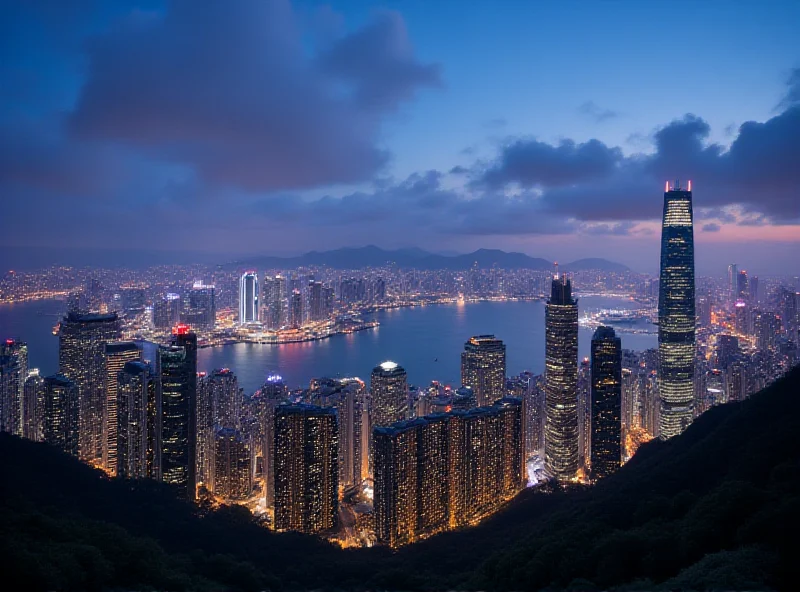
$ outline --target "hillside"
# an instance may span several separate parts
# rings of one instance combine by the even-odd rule
[[[472,589],[476,590],[607,589],[788,590],[800,577],[794,552],[800,517],[800,369],[790,375],[746,401],[713,408],[673,441],[648,443],[619,473],[590,489],[548,494],[526,491],[495,517],[472,529],[440,535],[392,554],[385,549],[342,551],[308,536],[273,534],[253,523],[247,512],[234,508],[210,514],[175,499],[166,485],[108,480],[89,467],[46,447],[0,433],[0,570],[12,581],[26,581],[30,590],[167,589],[171,590],[354,589]]]
[[[367,267],[381,267],[391,263],[403,268],[411,268],[427,270],[466,270],[476,265],[480,268],[489,268],[493,266],[506,269],[520,269],[549,270],[553,269],[553,263],[545,259],[531,257],[525,254],[492,249],[480,249],[468,254],[449,255],[435,254],[416,248],[387,250],[372,245],[358,248],[343,248],[324,252],[312,251],[296,257],[256,257],[232,263],[236,267],[251,266],[259,268],[270,268],[285,269],[303,266],[325,266],[341,269],[355,269]],[[594,269],[605,271],[623,271],[628,270],[627,266],[602,259],[580,259],[563,267],[567,271],[576,271]]]

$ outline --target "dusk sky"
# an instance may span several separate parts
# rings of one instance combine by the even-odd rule
[[[426,1],[336,2],[237,0],[233,2],[5,1],[0,2],[0,247],[9,264],[25,264],[25,253],[39,253],[61,263],[70,251],[163,252],[165,262],[180,253],[219,262],[254,254],[286,255],[345,246],[418,247],[438,252],[467,252],[482,247],[518,251],[552,260],[605,257],[651,273],[658,269],[659,227],[665,180],[693,180],[697,268],[700,274],[722,274],[730,261],[759,274],[800,272],[800,1],[621,2]]]

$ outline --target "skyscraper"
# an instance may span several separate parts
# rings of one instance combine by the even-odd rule
[[[196,281],[193,285],[188,295],[188,306],[182,316],[182,322],[190,325],[212,330],[215,326],[216,316],[216,289],[214,285],[209,285],[205,284],[201,281]]]
[[[106,412],[106,380],[105,347],[107,342],[119,340],[121,334],[119,320],[116,313],[106,314],[93,313],[85,314],[68,313],[62,321],[59,336],[59,372],[77,385],[80,409],[79,418],[79,457],[84,461],[98,467],[102,467],[104,443],[107,431],[105,422]]]
[[[23,432],[23,408],[25,381],[27,377],[28,353],[27,344],[9,339],[0,345],[0,432],[6,432],[21,436]]]
[[[622,381],[621,340],[615,334],[613,328],[601,326],[595,332],[591,342],[591,440],[590,444],[591,454],[591,474],[594,479],[606,477],[616,471],[620,467],[622,456],[622,424],[621,395]]]
[[[292,328],[299,328],[303,323],[303,301],[301,291],[295,288],[292,292],[290,300],[289,315],[289,323]]]
[[[275,526],[277,530],[294,530],[307,533],[317,533],[332,529],[338,524],[338,436],[336,412],[333,408],[325,408],[304,404],[278,406],[275,413],[275,463],[274,467],[275,497]]]
[[[287,321],[287,285],[286,278],[279,274],[273,277],[266,277],[264,281],[264,302],[266,318],[265,321],[269,329],[276,330],[285,325]]]
[[[387,426],[406,418],[408,393],[407,374],[403,367],[394,362],[386,361],[375,367],[372,372],[370,389],[372,406],[371,421],[372,427]]]
[[[196,439],[197,337],[186,325],[179,325],[174,328],[172,345],[159,347],[157,358],[161,392],[160,400],[161,404],[161,473],[163,481],[177,486],[180,495],[191,500],[195,498],[196,474]]]
[[[691,181],[687,190],[683,190],[677,181],[671,188],[668,184],[664,197],[663,224],[661,250],[659,306],[659,376],[658,385],[661,404],[660,415],[660,438],[666,439],[681,433],[693,419],[695,339],[695,287],[692,202]],[[738,276],[734,274],[731,280],[737,280]]]
[[[738,273],[737,264],[733,263],[728,266],[728,303],[732,305],[737,301],[738,281]]]
[[[223,427],[217,429],[215,436],[215,443],[213,487],[213,493],[217,496],[227,500],[242,500],[248,498],[252,490],[252,461],[250,444],[237,429]]]
[[[116,475],[117,467],[118,405],[118,376],[127,363],[141,359],[141,350],[134,342],[126,341],[110,342],[105,344],[105,360],[106,389],[104,418],[105,436],[103,440],[103,452],[102,456],[104,469],[111,475]]]
[[[24,386],[23,409],[23,428],[22,437],[35,441],[42,441],[43,437],[44,403],[44,379],[41,377],[38,369],[34,368],[29,370]]]
[[[116,464],[114,474],[120,477],[136,479],[143,478],[158,479],[159,460],[157,382],[149,365],[139,360],[127,361],[116,377],[116,402],[118,427],[116,431],[116,436],[114,460]]]
[[[257,322],[259,319],[259,300],[258,295],[259,291],[258,276],[256,271],[248,271],[243,274],[240,279],[239,294],[239,324],[244,324],[252,322]]]
[[[557,274],[551,283],[551,295],[546,306],[545,399],[545,465],[551,475],[559,481],[566,481],[575,478],[578,468],[579,445],[578,434],[577,382],[578,378],[578,303],[572,296],[571,280]]]
[[[254,394],[253,399],[261,433],[260,441],[255,443],[256,455],[261,457],[262,472],[265,484],[265,501],[267,507],[273,507],[275,499],[275,485],[274,481],[275,473],[275,411],[280,404],[286,402],[288,390],[281,376],[274,374],[270,374],[262,388]]]
[[[79,439],[79,393],[77,385],[68,378],[60,374],[55,374],[44,379],[44,392],[43,401],[44,405],[43,422],[43,441],[73,456],[78,456]]]
[[[182,300],[180,294],[174,293],[167,293],[161,298],[155,301],[153,307],[153,326],[160,329],[168,329],[181,322]]]
[[[475,395],[477,406],[489,405],[505,396],[506,366],[506,348],[502,341],[498,339],[493,335],[481,335],[472,337],[465,343],[464,350],[461,355],[461,380],[463,385],[472,388]]]

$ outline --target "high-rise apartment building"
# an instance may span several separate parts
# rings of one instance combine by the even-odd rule
[[[489,405],[505,396],[506,366],[506,348],[502,341],[498,339],[493,335],[480,335],[472,337],[465,343],[464,350],[461,355],[461,380],[463,385],[471,388],[475,395],[477,406],[484,406]]]
[[[290,298],[289,315],[289,325],[293,328],[298,328],[302,326],[304,317],[303,314],[303,302],[302,293],[297,289],[293,290]]]
[[[105,347],[108,342],[119,340],[121,335],[120,323],[116,313],[106,314],[93,313],[83,314],[68,313],[61,322],[59,337],[59,372],[74,382],[78,389],[80,411],[79,416],[79,456],[83,461],[98,467],[103,467],[103,453],[107,431],[106,420],[106,380]]]
[[[275,526],[278,531],[293,530],[308,533],[318,533],[332,529],[337,525],[338,515],[338,434],[336,413],[335,409],[304,404],[280,405],[275,412],[275,461],[274,468],[275,498]]]
[[[0,344],[0,432],[7,432],[18,436],[23,436],[23,411],[24,391],[28,368],[28,350],[26,344],[9,339]]]
[[[253,271],[247,271],[241,276],[239,286],[239,325],[257,321],[259,320],[259,285],[257,272]]]
[[[660,274],[659,309],[659,357],[660,435],[663,440],[681,433],[693,420],[695,345],[695,284],[692,199],[691,183],[685,191],[677,181],[672,187],[668,185],[664,197]]]
[[[735,304],[738,298],[737,294],[738,292],[738,271],[737,264],[733,263],[728,266],[728,303],[731,305]]]
[[[182,315],[181,322],[189,325],[206,329],[214,329],[216,320],[216,289],[214,285],[209,285],[205,284],[201,281],[196,281],[193,285],[188,294],[188,299],[187,306]]]
[[[104,358],[106,383],[104,421],[105,434],[103,440],[102,462],[104,470],[111,475],[116,475],[117,467],[118,408],[118,376],[128,362],[140,360],[142,353],[136,343],[129,341],[114,341],[105,343],[105,354]]]
[[[327,408],[333,408],[337,411],[339,446],[339,487],[344,488],[358,485],[362,482],[364,445],[363,440],[363,427],[366,403],[366,386],[359,378],[348,378],[336,379],[322,378],[311,380],[312,403]]]
[[[38,369],[34,368],[29,370],[24,386],[23,407],[23,426],[22,436],[27,439],[39,442],[43,440],[44,402],[44,379],[40,374]]]
[[[264,281],[264,303],[267,327],[272,330],[276,330],[286,325],[288,318],[288,301],[287,282],[284,276],[278,274],[273,277],[267,276]]]
[[[160,456],[159,403],[158,381],[149,364],[139,360],[127,361],[116,377],[116,408],[117,424],[114,460],[116,462],[115,473],[119,477],[136,479],[143,478],[159,479]]]
[[[370,392],[371,396],[371,427],[387,426],[406,418],[408,402],[408,391],[407,374],[404,368],[391,361],[385,361],[374,368],[371,374]]]
[[[224,427],[217,429],[215,436],[213,491],[214,495],[227,500],[233,501],[247,499],[252,491],[252,460],[250,443],[239,430]]]
[[[437,532],[473,523],[491,513],[520,490],[524,482],[523,458],[522,401],[507,396],[491,406],[438,414],[403,421],[373,429],[375,474],[374,485],[374,516],[376,537],[379,543],[395,547],[410,543]]]
[[[168,329],[181,322],[182,306],[182,299],[179,293],[168,293],[155,301],[153,307],[153,327],[160,329]]]
[[[612,328],[601,326],[595,331],[591,343],[591,420],[590,441],[591,457],[590,467],[592,478],[597,479],[610,475],[620,467],[622,458],[622,380],[621,341]]]
[[[308,304],[307,308],[309,321],[314,322],[320,321],[325,319],[327,315],[324,309],[323,294],[323,286],[322,282],[311,280],[308,285]]]
[[[551,294],[546,306],[545,389],[545,465],[549,473],[559,481],[567,481],[576,478],[579,458],[577,391],[578,369],[578,303],[572,296],[572,287],[570,278],[556,275],[551,284]]]
[[[43,387],[44,392],[43,399],[44,412],[43,417],[43,441],[70,455],[78,456],[79,444],[79,391],[77,386],[73,381],[61,374],[45,377]]]
[[[161,446],[160,470],[163,481],[176,486],[180,495],[191,500],[195,498],[196,476],[196,442],[197,430],[196,426],[197,356],[197,336],[185,325],[179,325],[173,329],[172,345],[159,347],[157,354],[158,370],[161,390],[160,400]]]
[[[261,460],[261,472],[264,478],[265,490],[265,501],[267,507],[274,507],[275,497],[275,411],[280,404],[287,401],[288,390],[281,376],[272,374],[267,377],[265,384],[253,395],[252,402],[256,409],[256,415],[260,432],[254,445],[256,460]]]

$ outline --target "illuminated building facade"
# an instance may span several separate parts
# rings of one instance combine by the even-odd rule
[[[498,339],[493,335],[481,335],[472,337],[465,343],[464,350],[461,355],[461,378],[462,384],[471,388],[475,394],[477,407],[489,405],[505,396],[506,368],[506,348],[502,341]]]
[[[275,452],[274,475],[275,497],[275,528],[280,531],[293,530],[308,533],[320,533],[336,527],[338,516],[338,435],[336,409],[304,404],[278,406],[275,412]]]
[[[69,313],[62,321],[59,336],[59,372],[74,382],[78,389],[80,411],[79,416],[79,456],[83,461],[98,467],[103,466],[103,451],[106,446],[107,427],[106,422],[106,380],[105,347],[108,342],[119,340],[121,335],[120,323],[116,313],[106,314],[93,313],[83,314]]]
[[[196,472],[196,444],[197,336],[185,325],[178,325],[173,331],[172,345],[159,347],[157,357],[161,391],[161,412],[160,416],[161,428],[161,475],[164,482],[175,485],[180,495],[190,500],[195,498]]]
[[[408,403],[408,391],[407,374],[404,368],[394,362],[386,361],[375,367],[372,372],[370,388],[372,408],[371,413],[372,427],[387,426],[406,418]]]
[[[40,376],[39,370],[34,368],[29,370],[24,386],[23,409],[23,430],[22,435],[24,438],[38,442],[43,440],[44,400],[44,378]]]
[[[622,458],[622,376],[621,341],[612,328],[601,326],[595,331],[591,343],[591,440],[590,444],[591,454],[590,466],[592,478],[597,479],[610,475],[620,467]]]
[[[288,296],[286,278],[280,274],[273,277],[266,277],[264,281],[264,293],[265,321],[267,328],[275,330],[280,328],[287,324],[288,310],[287,298]]]
[[[398,422],[390,426],[376,427],[373,432],[374,462],[374,513],[376,537],[379,543],[396,548],[437,532],[473,523],[491,513],[520,490],[524,482],[523,459],[522,400],[506,397],[490,406],[439,414]]]
[[[331,379],[330,378],[313,379],[311,383],[312,404],[336,410],[338,422],[339,452],[339,487],[344,488],[361,484],[363,477],[363,427],[366,402],[366,386],[362,380],[355,378]]]
[[[182,300],[180,295],[176,293],[167,293],[161,298],[155,301],[153,307],[153,326],[159,329],[168,329],[181,322],[182,304]]]
[[[274,481],[275,473],[275,411],[280,404],[287,401],[288,390],[281,376],[270,373],[261,389],[254,394],[252,401],[256,408],[256,414],[260,433],[256,434],[256,441],[254,445],[257,462],[260,456],[261,471],[265,484],[265,501],[267,507],[274,507],[275,491]]]
[[[560,482],[575,479],[579,466],[579,429],[577,399],[578,363],[578,305],[572,294],[571,279],[556,275],[551,284],[551,294],[546,306],[545,391],[545,463],[547,471]]]
[[[241,276],[239,284],[239,324],[244,324],[252,322],[257,322],[259,319],[259,285],[257,272],[253,271],[248,271]]]
[[[43,441],[70,455],[78,456],[79,444],[79,393],[77,385],[64,375],[56,374],[45,378],[43,386],[44,393],[43,398],[44,407],[43,420]]]
[[[22,437],[24,424],[23,419],[23,407],[25,383],[28,370],[28,349],[26,344],[9,339],[0,344],[0,432],[7,432]]]
[[[181,322],[194,326],[206,329],[214,329],[216,321],[216,289],[214,285],[208,285],[200,281],[194,283],[188,294],[188,305],[182,314]]]
[[[224,499],[234,501],[247,499],[252,491],[252,460],[250,444],[240,431],[230,428],[219,428],[215,435],[215,443],[213,489],[214,495]]]
[[[116,377],[116,412],[118,424],[116,436],[114,460],[117,463],[113,473],[120,477],[136,479],[141,478],[159,479],[160,451],[158,418],[158,394],[157,381],[149,365],[139,360],[127,361]]]
[[[668,185],[664,197],[660,271],[659,312],[659,356],[660,438],[668,439],[682,432],[693,420],[695,345],[695,283],[692,196],[691,185],[684,191],[677,182],[672,188]]]
[[[110,342],[105,344],[105,372],[106,378],[105,409],[104,413],[105,435],[103,442],[103,468],[112,476],[116,474],[117,468],[118,409],[118,376],[127,363],[141,359],[141,350],[134,342],[126,341]]]
[[[298,328],[303,325],[303,299],[300,290],[295,289],[292,292],[290,300],[289,315],[289,325],[293,328]]]

